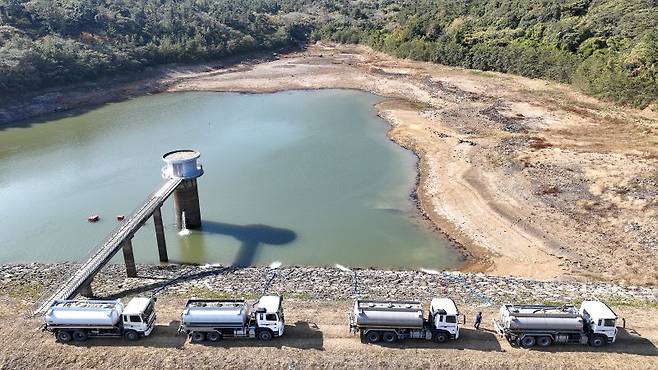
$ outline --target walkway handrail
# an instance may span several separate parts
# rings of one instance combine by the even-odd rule
[[[165,201],[182,181],[181,177],[166,180],[153,192],[120,224],[111,231],[95,248],[91,249],[86,260],[73,275],[65,275],[41,295],[35,304],[33,314],[35,315],[45,312],[56,299],[70,299],[83,284],[107,263],[118,251],[123,241],[135,232],[155,210],[159,206]]]

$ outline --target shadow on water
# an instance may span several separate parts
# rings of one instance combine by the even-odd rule
[[[0,132],[10,129],[14,129],[19,128],[23,129],[35,127],[50,122],[78,116],[92,111],[101,108],[108,103],[100,103],[98,104],[92,104],[87,106],[61,110],[54,110],[40,114],[38,116],[6,122],[0,121]]]
[[[203,232],[211,233],[229,236],[233,237],[242,243],[232,267],[245,267],[253,264],[258,254],[260,248],[267,244],[271,246],[288,244],[297,239],[297,235],[293,230],[282,228],[278,228],[262,224],[246,225],[238,225],[223,223],[212,221],[203,221],[202,227]]]
[[[112,299],[153,291],[158,291],[169,285],[196,280],[209,276],[235,272],[243,267],[251,266],[255,260],[259,249],[266,245],[283,245],[291,243],[297,238],[297,234],[292,230],[259,224],[251,225],[236,225],[211,221],[203,221],[203,232],[232,236],[242,243],[235,260],[230,267],[215,267],[200,271],[196,270],[170,279],[158,277],[159,281],[116,292],[101,298]],[[143,278],[156,279],[152,276],[138,276]],[[196,265],[191,263],[178,262],[179,264]]]

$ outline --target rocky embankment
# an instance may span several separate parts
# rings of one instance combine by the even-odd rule
[[[409,270],[392,270],[364,269],[357,270],[359,294],[369,298],[418,299],[425,301],[435,296],[450,296],[460,304],[477,305],[488,305],[509,302],[576,302],[584,299],[597,298],[617,305],[632,304],[658,304],[658,289],[654,288],[626,286],[598,282],[542,281],[512,277],[493,276],[479,273],[443,272],[428,272]],[[271,271],[268,267],[249,267],[243,268],[219,266],[138,265],[138,278],[126,278],[124,265],[108,265],[96,277],[92,285],[96,297],[119,297],[131,295],[159,293],[181,296],[230,297],[242,297],[251,298],[259,295]],[[286,267],[277,269],[277,277],[273,280],[270,291],[282,294],[288,298],[306,300],[344,300],[352,297],[353,283],[352,273],[329,267]],[[76,264],[33,264],[0,264],[0,288],[6,294],[25,299],[36,299],[47,287],[52,286],[77,268]]]

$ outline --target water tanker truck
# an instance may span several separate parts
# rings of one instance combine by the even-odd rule
[[[186,333],[190,337],[192,342],[202,342],[206,340],[216,342],[226,338],[257,338],[264,341],[268,341],[275,337],[281,337],[284,332],[284,317],[281,296],[263,296],[251,306],[244,300],[216,299],[189,299],[181,316],[181,324],[178,332]]]
[[[68,342],[72,340],[80,342],[92,337],[103,337],[124,338],[132,341],[148,335],[152,332],[156,320],[155,305],[155,299],[142,297],[132,298],[126,307],[120,300],[56,300],[45,313],[43,329],[52,332],[59,342]]]
[[[416,301],[355,300],[353,311],[350,315],[350,332],[359,333],[362,342],[373,343],[392,343],[405,339],[419,339],[432,340],[438,343],[443,343],[451,339],[459,339],[458,310],[453,300],[448,298],[436,298],[431,301],[428,318],[424,316],[422,304]]]
[[[598,301],[583,301],[579,309],[569,305],[560,306],[540,305],[503,305],[500,309],[499,321],[494,320],[494,325],[498,333],[506,338],[511,344],[529,348],[534,346],[547,347],[555,343],[573,343],[588,344],[595,347],[600,347],[615,341],[617,333],[616,324],[617,316],[605,303]]]

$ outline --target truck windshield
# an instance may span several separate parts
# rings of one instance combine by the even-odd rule
[[[275,314],[267,314],[266,317],[266,321],[277,321],[277,315]]]
[[[445,322],[448,323],[455,323],[457,322],[456,317],[457,316],[446,316]]]
[[[611,327],[615,327],[615,320],[613,319],[604,319],[604,325],[602,326]]]

